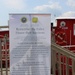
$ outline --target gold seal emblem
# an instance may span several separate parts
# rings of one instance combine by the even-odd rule
[[[32,20],[33,23],[37,23],[38,22],[38,18],[37,17],[33,17]]]

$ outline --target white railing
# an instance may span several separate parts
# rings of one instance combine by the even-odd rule
[[[8,41],[6,37],[3,39],[4,38],[0,38],[0,75],[8,75],[9,73],[9,69],[8,65],[9,61],[8,63],[9,59],[9,55],[8,51],[9,53],[8,46],[7,41]],[[2,53],[5,52],[5,54]],[[2,63],[5,62],[4,64]],[[3,44],[2,45],[2,43],[3,43]]]
[[[51,44],[52,56],[52,74],[55,75],[75,75],[75,53],[74,53],[67,49],[63,48],[60,46],[54,43]]]

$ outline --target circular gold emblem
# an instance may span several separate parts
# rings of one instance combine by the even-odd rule
[[[37,23],[38,22],[38,18],[37,17],[33,17],[32,20],[33,23]]]

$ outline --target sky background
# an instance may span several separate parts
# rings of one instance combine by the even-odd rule
[[[56,17],[75,17],[75,0],[0,0],[0,26],[7,25],[8,25],[9,15],[9,14],[14,13],[24,13],[22,14],[27,13],[50,13],[51,15],[51,22],[53,22]]]

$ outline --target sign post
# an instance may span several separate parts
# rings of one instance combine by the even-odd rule
[[[50,22],[50,14],[10,14],[9,24],[10,38],[10,75],[50,75],[51,65],[51,46],[50,48],[51,44],[51,37]]]

